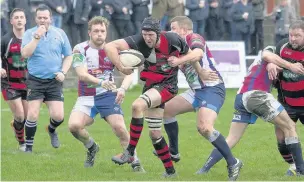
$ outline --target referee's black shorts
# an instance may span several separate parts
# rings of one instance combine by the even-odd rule
[[[38,78],[29,74],[26,82],[28,90],[27,95],[27,99],[28,101],[35,100],[43,99],[43,101],[64,101],[63,90],[63,83],[58,81],[54,78],[55,79],[44,79]]]

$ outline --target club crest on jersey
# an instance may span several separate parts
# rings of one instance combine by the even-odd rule
[[[111,62],[109,58],[107,57],[105,57],[104,60],[104,62],[108,62],[106,63]]]
[[[172,67],[168,64],[164,64],[161,66],[161,70],[165,72],[170,70],[171,68]]]

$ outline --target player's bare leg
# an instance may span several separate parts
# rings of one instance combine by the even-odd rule
[[[286,142],[285,144],[285,139],[283,131],[277,126],[274,126],[275,130],[275,132],[277,140],[278,149],[282,157],[289,165],[289,167],[286,173],[286,176],[295,176],[296,174],[296,167],[291,153],[287,147]]]
[[[11,121],[11,125],[13,129],[17,142],[18,140],[19,146],[19,150],[24,151],[26,147],[24,137],[24,125],[26,117],[27,111],[27,103],[26,101],[21,99],[22,98],[18,98],[13,100],[8,100],[7,102],[13,115],[14,119],[15,120]]]
[[[198,112],[197,124],[197,128],[200,134],[206,138],[209,142],[211,142],[214,147],[217,148],[226,160],[227,164],[229,181],[230,180],[236,180],[238,177],[243,164],[240,160],[235,158],[232,154],[230,149],[225,139],[220,133],[220,132],[214,129],[214,124],[217,117],[217,113],[213,110],[205,107],[201,107]]]
[[[132,118],[130,126],[130,140],[129,144],[127,148],[121,156],[114,156],[112,159],[114,162],[120,164],[120,165],[131,161],[134,155],[134,152],[141,134],[143,127],[144,114],[149,108],[153,108],[161,104],[161,95],[156,89],[152,88],[147,91],[141,96],[133,102],[132,107]],[[175,171],[172,161],[170,157],[168,146],[164,138],[156,132],[150,132],[151,140],[152,138],[153,145],[163,163],[166,170],[165,177],[170,177],[174,175]],[[158,117],[153,118],[148,116],[145,118],[148,122],[149,130],[160,130],[161,128],[163,116],[163,110],[160,118],[157,118],[161,115],[153,115]],[[153,113],[156,114],[160,113]],[[155,138],[158,137],[160,138]]]
[[[279,128],[281,129],[284,134],[285,143],[287,147],[287,148],[291,153],[296,166],[296,168],[297,174],[302,175],[304,175],[304,164],[302,155],[302,151],[301,144],[299,141],[298,134],[297,136],[296,130],[296,126],[292,119],[290,119],[290,118],[285,110],[283,110],[277,117],[276,116],[272,122],[273,123]]]
[[[226,141],[230,149],[232,149],[240,140],[244,133],[246,129],[249,124],[248,123],[236,122],[232,122],[230,128],[229,133],[226,139]],[[219,151],[219,150],[215,148],[210,155],[207,160],[203,167],[198,171],[197,170],[197,174],[204,174],[208,172],[213,166],[223,158],[223,156]]]
[[[87,152],[87,156],[86,160],[84,164],[84,167],[93,167],[95,160],[96,155],[99,150],[99,147],[94,140],[94,139],[89,136],[89,134],[85,128],[85,127],[90,125],[92,124],[94,120],[90,117],[84,113],[79,111],[72,111],[71,115],[70,116],[68,126],[70,131],[74,137],[78,140],[83,143],[83,144],[88,151]]]
[[[169,149],[171,157],[171,158],[174,162],[178,162],[180,160],[180,156],[178,148],[178,132],[179,128],[178,127],[178,123],[175,117],[175,116],[192,111],[194,111],[192,104],[188,102],[185,98],[179,95],[177,95],[172,99],[165,104],[164,113],[164,127],[168,136],[169,142]]]
[[[127,130],[123,116],[118,114],[113,114],[106,117],[106,120],[111,127],[114,133],[118,138],[123,149],[126,149],[129,143],[129,138],[130,140],[129,133]],[[134,172],[145,172],[145,171],[141,165],[135,151],[134,155],[134,159],[131,163],[131,166]]]

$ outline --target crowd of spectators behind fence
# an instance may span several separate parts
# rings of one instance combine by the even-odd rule
[[[61,28],[68,34],[71,45],[74,46],[78,43],[87,40],[88,36],[87,31],[87,24],[88,20],[95,16],[102,15],[111,21],[109,40],[125,37],[131,35],[140,33],[140,29],[141,23],[145,17],[152,16],[159,19],[163,30],[169,30],[170,21],[174,16],[187,15],[193,22],[193,30],[206,38],[206,40],[219,41],[244,41],[246,50],[246,54],[256,55],[258,51],[264,47],[264,36],[263,23],[265,16],[273,19],[275,26],[275,43],[288,36],[288,27],[291,22],[300,18],[294,7],[299,7],[298,0],[279,0],[279,3],[271,14],[267,14],[265,10],[265,0],[1,0],[1,37],[9,30],[9,14],[15,8],[22,8],[26,11],[27,21],[26,29],[35,25],[34,18],[35,7],[42,3],[48,5],[52,11],[52,18],[53,26]]]

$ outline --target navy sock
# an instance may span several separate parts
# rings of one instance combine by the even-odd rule
[[[164,127],[168,136],[169,142],[169,149],[171,154],[175,155],[179,153],[178,148],[178,131],[179,133],[178,123],[176,120],[175,122],[171,122],[171,123],[164,124]]]

